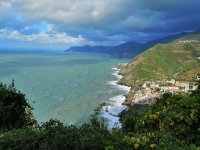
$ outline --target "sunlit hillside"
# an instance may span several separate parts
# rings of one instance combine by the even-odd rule
[[[192,68],[196,67],[200,64],[200,60],[197,58],[200,57],[200,44],[189,44],[175,43],[173,44],[158,44],[141,54],[134,58],[126,67],[122,69],[120,73],[124,75],[125,75],[120,81],[120,83],[128,85],[131,85],[136,83],[141,83],[144,81],[153,79],[154,80],[160,80],[164,79],[168,77],[174,77],[175,74],[181,72],[186,71]]]

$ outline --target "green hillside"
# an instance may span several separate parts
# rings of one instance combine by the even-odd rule
[[[171,43],[200,43],[200,30],[190,33],[187,34],[179,38],[178,38]]]
[[[190,69],[196,67],[200,64],[200,60],[196,57],[200,57],[200,44],[189,44],[175,43],[171,44],[158,44],[143,53],[132,59],[130,63],[119,72],[125,76],[119,81],[119,83],[131,86],[132,85],[134,85],[137,81],[138,85],[144,81],[153,79],[154,80],[161,80],[166,78],[167,77],[173,77],[176,73],[189,70]]]

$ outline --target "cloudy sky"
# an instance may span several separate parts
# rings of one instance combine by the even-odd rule
[[[200,0],[0,0],[0,48],[41,48],[58,49],[62,50],[74,45],[117,45],[128,41],[145,42],[154,39],[163,37],[185,31],[192,31],[200,29]]]

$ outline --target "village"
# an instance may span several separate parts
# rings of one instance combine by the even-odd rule
[[[140,87],[138,91],[131,91],[135,93],[131,103],[131,107],[132,106],[135,104],[149,104],[149,105],[153,104],[156,100],[156,99],[160,99],[164,93],[178,94],[179,93],[188,93],[189,91],[193,91],[197,89],[198,87],[198,82],[196,81],[200,80],[200,76],[196,76],[195,79],[196,82],[181,81],[177,81],[174,79],[166,79],[163,81],[145,81]]]
[[[199,43],[199,41],[197,40],[182,40],[184,41],[179,41],[179,43]]]

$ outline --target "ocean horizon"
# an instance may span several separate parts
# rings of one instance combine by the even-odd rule
[[[89,121],[94,111],[99,105],[99,104],[106,103],[99,115],[105,119],[109,128],[112,128],[116,121],[120,127],[119,118],[111,115],[105,111],[106,107],[110,113],[116,115],[127,107],[122,105],[122,103],[125,99],[124,95],[131,89],[129,87],[118,85],[117,82],[122,76],[118,75],[118,69],[116,68],[119,63],[130,61],[126,59],[115,59],[106,54],[96,53],[73,53],[57,51],[42,51],[8,50],[10,51],[2,50],[0,52],[0,82],[6,84],[10,84],[14,78],[17,90],[19,90],[26,95],[26,98],[34,109],[33,112],[38,123],[47,121],[51,118],[59,120],[65,124],[69,124],[80,125]]]

